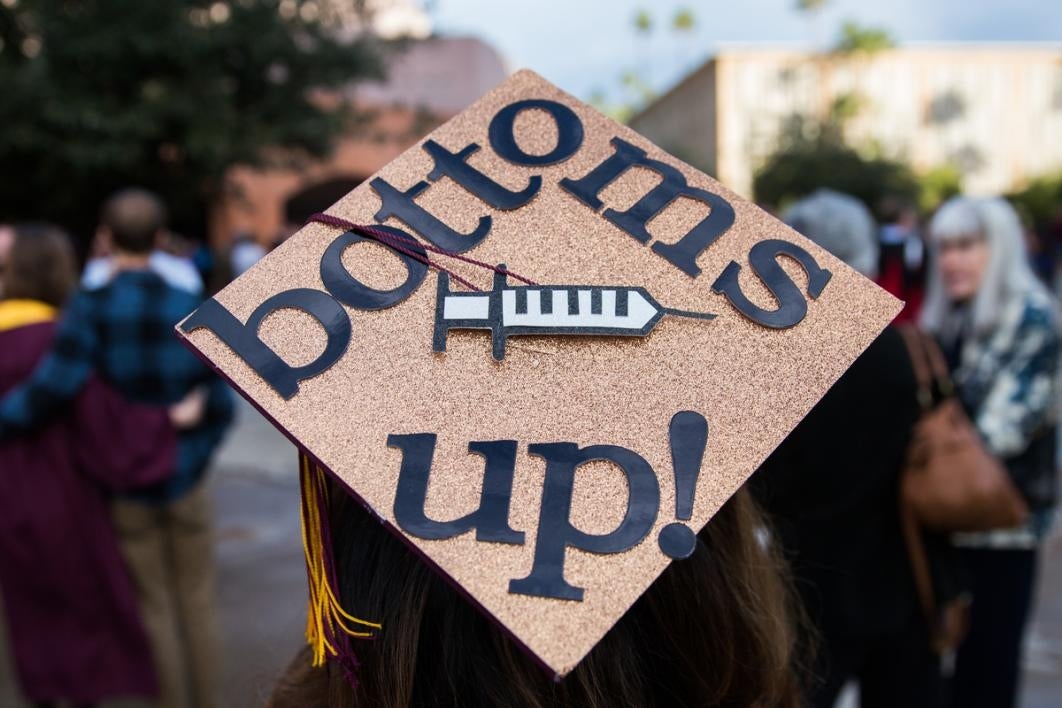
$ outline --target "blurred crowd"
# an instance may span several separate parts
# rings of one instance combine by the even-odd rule
[[[1021,651],[1041,549],[1056,500],[1059,307],[1049,281],[1055,273],[1048,249],[1033,249],[1016,211],[1001,198],[955,196],[924,220],[906,204],[891,205],[880,229],[866,206],[851,196],[823,189],[789,206],[780,216],[793,227],[905,301],[905,308],[753,477],[750,490],[764,512],[772,544],[788,562],[801,614],[813,628],[795,641],[805,704],[832,707],[844,684],[857,680],[863,706],[1012,707],[1019,690]],[[103,203],[91,256],[80,275],[70,238],[54,225],[24,224],[0,228],[0,514],[0,588],[21,692],[37,706],[89,706],[118,695],[155,698],[161,706],[218,706],[218,671],[211,511],[203,474],[232,420],[233,404],[227,387],[173,336],[173,325],[194,309],[220,271],[241,273],[266,252],[245,236],[217,261],[188,247],[166,230],[166,207],[157,195],[130,187]],[[949,401],[976,433],[984,452],[998,462],[1022,501],[1022,515],[1014,524],[943,527],[905,516],[904,494],[928,416]],[[351,540],[350,558],[386,565],[368,573],[341,573],[341,586],[358,603],[351,586],[399,604],[403,593],[387,585],[426,570],[354,508],[336,541]],[[771,641],[765,613],[784,611],[772,598],[783,586],[758,576],[752,552],[718,560],[760,600],[722,596],[712,612],[762,613],[748,621],[765,638],[760,658],[785,657],[785,636]],[[307,705],[310,680],[296,662],[275,705]],[[503,663],[488,682],[499,690],[545,691],[532,678]],[[750,523],[741,496],[701,533],[719,535]],[[460,683],[443,661],[429,674],[406,675],[384,662],[378,672],[419,685],[428,679]],[[927,378],[912,347],[919,341],[939,356],[942,367]],[[423,609],[406,608],[394,622],[425,621]],[[766,674],[738,673],[735,682],[764,682]],[[632,628],[638,609],[612,632],[619,637]],[[387,690],[382,679],[371,679],[358,691]],[[717,583],[714,569],[685,570]],[[380,658],[368,651],[369,676]]]
[[[955,197],[942,205],[922,226],[913,210],[899,209],[895,220],[878,229],[867,207],[850,196],[822,189],[793,205],[781,215],[789,224],[907,302],[902,314],[864,353],[751,480],[788,560],[803,604],[820,636],[813,675],[808,685],[810,705],[830,707],[847,681],[858,681],[862,706],[1008,707],[1017,703],[1024,632],[1030,613],[1039,553],[1056,499],[1058,368],[1060,325],[1058,303],[1047,284],[1037,275],[1017,211],[1002,198]],[[980,455],[1002,466],[1000,497],[1015,486],[1025,509],[1000,523],[914,519],[909,490],[926,471],[926,445],[939,444],[933,464],[952,475],[944,492],[959,492],[970,461]],[[930,416],[954,402],[944,429],[926,430]],[[975,428],[979,439],[960,439],[964,424]]]
[[[10,643],[22,692],[39,707],[68,703],[85,707],[115,696],[159,696],[163,706],[218,706],[212,516],[203,475],[233,416],[230,389],[174,337],[173,326],[199,304],[203,281],[191,261],[167,252],[166,208],[156,194],[131,188],[112,196],[102,207],[96,240],[101,245],[80,276],[68,234],[48,224],[25,224],[0,231],[0,466],[0,578]]]

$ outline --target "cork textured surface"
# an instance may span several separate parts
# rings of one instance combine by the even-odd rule
[[[489,331],[450,331],[445,353],[431,349],[436,309],[436,275],[432,271],[410,297],[388,309],[369,311],[346,308],[353,329],[349,347],[330,369],[300,382],[298,392],[286,400],[211,331],[202,328],[185,335],[191,345],[391,526],[402,452],[386,443],[391,434],[433,433],[438,436],[424,510],[434,520],[456,519],[479,507],[484,458],[467,451],[471,441],[518,440],[509,525],[527,535],[524,545],[477,542],[474,530],[446,540],[426,540],[395,529],[558,676],[574,668],[672,560],[658,546],[659,530],[676,520],[674,479],[667,426],[675,412],[693,410],[708,420],[709,435],[689,526],[701,529],[902,307],[897,300],[751,203],[529,71],[520,71],[428,137],[455,154],[472,142],[481,146],[466,162],[510,190],[521,190],[539,174],[542,188],[528,204],[512,210],[493,209],[448,176],[432,182],[415,201],[457,232],[471,232],[484,214],[492,218],[490,234],[466,256],[508,267],[540,284],[642,286],[664,307],[717,314],[712,322],[666,316],[646,338],[527,336],[509,338],[504,361],[492,359]],[[545,462],[528,452],[528,444],[559,442],[627,447],[649,462],[659,482],[660,502],[653,530],[633,548],[607,555],[568,548],[563,577],[586,592],[581,602],[509,593],[509,581],[531,572],[542,501]],[[613,154],[616,136],[679,170],[690,185],[721,195],[735,210],[735,224],[696,259],[702,273],[693,278],[602,216],[603,209],[626,210],[662,181],[657,172],[636,166],[601,191],[602,209],[592,209],[559,186],[560,179],[580,179]],[[743,266],[738,282],[751,301],[770,311],[778,304],[747,263],[751,246],[768,238],[797,243],[833,274],[817,299],[808,300],[806,318],[788,329],[768,329],[744,317],[711,285],[732,260]],[[524,99],[545,99],[571,107],[584,127],[583,144],[567,159],[550,165],[522,166],[492,151],[487,127],[500,108]],[[322,254],[343,230],[312,222],[215,297],[241,324],[268,297],[295,287],[326,291],[320,273]],[[611,463],[593,462],[578,468],[570,516],[573,526],[589,534],[607,534],[623,519],[629,500],[625,474]],[[325,348],[326,332],[313,317],[296,309],[281,309],[263,319],[257,334],[290,366],[314,361]],[[353,277],[374,288],[393,289],[405,279],[405,267],[381,245],[366,243],[348,247],[342,262]],[[654,242],[676,242],[710,212],[702,201],[679,197],[647,224]],[[543,109],[520,111],[512,129],[518,146],[531,156],[547,153],[557,144],[558,125]],[[375,175],[402,191],[427,178],[435,163],[419,143]],[[382,202],[367,180],[328,211],[355,223],[372,224]],[[439,259],[484,289],[491,288],[490,272]],[[778,261],[803,293],[809,278],[794,259]],[[409,226],[394,218],[383,223],[417,235]]]

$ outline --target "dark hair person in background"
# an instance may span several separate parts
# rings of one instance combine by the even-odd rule
[[[202,386],[208,394],[201,422],[179,434],[173,475],[159,484],[115,501],[113,512],[123,552],[136,581],[143,617],[154,652],[164,706],[216,706],[216,653],[211,512],[203,474],[233,415],[232,401],[227,387],[174,337],[173,326],[198,305],[197,297],[168,285],[149,268],[150,253],[163,226],[164,207],[154,194],[130,188],[114,195],[103,207],[103,222],[116,248],[114,277],[101,289],[79,292],[71,301],[55,335],[54,346],[26,382],[8,392],[0,402],[0,440],[32,429],[66,410],[95,371],[129,401],[170,406]]]
[[[888,708],[938,705],[941,683],[938,659],[931,648],[902,536],[898,505],[900,474],[919,409],[916,398],[916,383],[902,335],[890,326],[878,337],[753,476],[752,487],[776,531],[776,538],[792,567],[793,577],[808,614],[822,635],[815,683],[810,687],[809,704],[824,708],[832,707],[847,680],[858,679],[862,706]],[[879,261],[873,220],[865,205],[848,195],[822,190],[788,208],[783,218],[801,233],[871,278]]]
[[[897,324],[917,321],[924,295],[925,272],[926,268],[925,246],[920,233],[917,210],[914,205],[896,197],[890,197],[883,200],[882,207],[884,221],[878,233],[880,250],[876,281],[879,285],[904,302],[905,307],[893,322]]]
[[[81,707],[111,697],[155,695],[157,688],[147,640],[139,619],[133,585],[120,555],[104,491],[158,482],[171,474],[177,439],[164,408],[129,404],[96,379],[90,380],[67,411],[30,435],[0,441],[0,586],[17,674],[24,695],[40,707],[62,700]],[[49,348],[56,333],[56,316],[76,284],[75,257],[66,235],[51,226],[25,226],[0,238],[0,394],[30,375]]]
[[[160,227],[152,241],[148,262],[148,267],[162,278],[168,285],[198,296],[203,293],[203,281],[196,267],[190,258],[178,256],[171,252],[172,248],[166,249],[180,238]],[[90,290],[99,288],[108,283],[117,271],[114,254],[114,237],[110,224],[111,220],[105,213],[94,237],[91,257],[86,264],[81,277],[81,287]],[[161,202],[157,207],[162,213]]]
[[[1005,708],[1016,704],[1023,633],[1031,605],[1039,543],[1045,536],[1056,493],[1057,383],[1059,348],[1059,316],[1055,300],[1031,270],[1024,246],[1020,220],[1012,207],[1002,199],[976,199],[957,197],[942,205],[930,224],[931,247],[934,254],[922,323],[939,338],[951,366],[959,397],[990,451],[1002,460],[1033,514],[1025,527],[956,536],[971,585],[972,602],[969,634],[958,650],[954,688],[955,706]]]
[[[756,537],[761,521],[747,492],[739,491],[700,532],[698,547],[690,558],[673,563],[570,674],[557,683],[488,619],[332,481],[329,495],[336,500],[330,522],[342,607],[354,614],[380,620],[384,628],[374,640],[356,644],[359,663],[355,688],[336,664],[311,669],[309,649],[300,653],[280,681],[269,704],[273,708],[301,708],[371,706],[378,708],[491,708],[498,706],[589,708],[752,706],[798,708],[801,699],[791,667],[795,628],[780,563]]]

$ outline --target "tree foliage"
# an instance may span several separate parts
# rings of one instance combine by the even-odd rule
[[[1046,174],[1032,180],[1022,189],[1007,195],[1008,199],[1015,203],[1030,220],[1037,230],[1042,231],[1062,216],[1062,171],[1051,174]]]
[[[945,201],[962,193],[962,173],[956,166],[944,164],[930,169],[919,176],[919,189],[918,208],[925,214],[931,213]]]
[[[756,173],[753,180],[753,192],[757,202],[779,209],[819,188],[828,188],[849,194],[861,200],[876,213],[887,197],[915,204],[919,194],[919,184],[914,174],[905,164],[881,157],[866,157],[837,138],[836,134],[826,129],[812,137],[791,137],[784,139],[779,147]]]
[[[0,155],[6,178],[0,194],[0,220],[48,219],[83,234],[92,228],[100,200],[120,185],[139,184],[159,191],[168,202],[176,227],[192,234],[201,231],[207,205],[220,194],[226,169],[236,163],[260,165],[269,160],[325,155],[351,115],[315,96],[314,89],[338,87],[358,78],[379,74],[380,62],[369,41],[340,42],[313,0],[235,0],[230,2],[187,0],[20,0],[0,8],[0,85],[5,88],[0,107]]]
[[[617,88],[596,86],[586,99],[590,104],[618,122],[625,123],[656,99],[657,91],[650,77],[649,57],[646,53],[636,65],[621,72]],[[688,7],[679,7],[672,16],[670,23],[659,25],[670,32],[672,38],[687,41],[695,40],[694,32],[698,25],[696,14]],[[649,49],[648,44],[658,24],[652,12],[645,8],[638,8],[632,18],[632,28],[642,45],[640,49],[644,52]],[[677,41],[671,44],[681,48]],[[685,55],[690,55],[688,46]]]
[[[917,174],[907,163],[875,155],[866,155],[845,143],[838,126],[829,123],[808,128],[807,121],[795,120],[795,124],[803,126],[801,133],[796,127],[787,131],[779,146],[754,176],[753,191],[757,202],[779,209],[819,188],[830,188],[859,198],[880,218],[887,217],[882,211],[888,204],[908,204],[917,207],[922,214],[929,214],[944,201],[962,192],[961,174],[954,166],[942,165]],[[1031,187],[1032,192],[1042,197],[1050,193],[1050,188]],[[1058,198],[1062,200],[1062,176],[1057,181]],[[1050,203],[1047,197],[1029,201],[1041,204]]]
[[[673,31],[681,33],[684,32],[691,32],[696,26],[696,17],[693,11],[687,7],[677,9],[673,17],[671,25]]]
[[[846,124],[871,107],[866,96],[856,90],[837,94],[822,115],[794,115],[787,120],[776,148],[754,175],[753,189],[756,200],[778,209],[820,188],[829,188],[857,197],[878,215],[887,202],[917,205],[924,209],[931,208],[958,190],[958,175],[953,169],[939,168],[919,177],[906,163],[883,156],[879,147],[872,143],[854,148],[846,134]],[[822,58],[834,62],[852,62],[858,71],[858,59],[896,46],[888,30],[863,26],[849,20],[842,25],[839,38],[831,52]],[[815,0],[800,0],[795,4],[799,10],[810,13],[820,12],[826,2]]]
[[[842,54],[871,54],[895,47],[895,41],[886,29],[863,26],[853,21],[847,21],[842,24],[840,35],[834,48],[835,52]]]
[[[652,15],[647,9],[638,9],[633,18],[633,24],[635,31],[639,34],[647,34],[651,32],[653,28],[653,20]]]

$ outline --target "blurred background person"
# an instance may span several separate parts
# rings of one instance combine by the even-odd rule
[[[919,226],[918,214],[915,206],[893,197],[886,199],[882,207],[885,221],[879,232],[880,253],[876,279],[878,284],[905,303],[904,309],[896,319],[895,324],[917,321],[924,295],[925,269],[925,248]]]
[[[242,275],[266,255],[266,249],[256,241],[253,235],[245,232],[235,234],[229,254],[229,265],[231,276],[234,279]]]
[[[944,204],[930,222],[932,265],[922,323],[940,339],[963,404],[991,452],[1002,460],[1033,513],[1026,527],[957,536],[972,595],[970,631],[959,650],[954,681],[954,704],[963,708],[1015,706],[1024,631],[1032,599],[1039,545],[1048,529],[1049,515],[1056,498],[1056,418],[1059,321],[1056,302],[1031,270],[1023,243],[1022,226],[1015,211],[1005,200],[956,197]]]
[[[1054,255],[1053,259],[1055,266],[1051,280],[1051,284],[1057,297],[1062,297],[1062,200],[1060,200],[1057,210],[1050,223],[1045,229],[1045,243]]]
[[[164,230],[159,235],[150,253],[149,262],[150,269],[159,275],[168,285],[198,296],[203,294],[204,285],[199,270],[191,258],[184,254],[186,247],[181,237]],[[108,283],[117,271],[115,263],[113,237],[106,223],[102,223],[98,226],[92,247],[92,255],[86,264],[81,279],[81,286],[89,290],[101,288]]]
[[[1057,254],[1055,246],[1052,242],[1052,235],[1049,229],[1038,230],[1027,209],[1021,208],[1020,203],[1015,210],[1022,226],[1024,245],[1031,268],[1036,276],[1049,288],[1053,288]]]
[[[49,706],[60,700],[82,707],[113,697],[152,697],[158,692],[149,646],[138,612],[134,587],[122,558],[109,515],[107,492],[161,481],[172,474],[176,438],[164,408],[130,404],[94,378],[68,410],[31,434],[0,441],[0,588],[21,691],[37,706]],[[76,285],[75,256],[67,236],[55,227],[34,224],[0,234],[0,394],[29,376],[53,343],[59,311]]]
[[[774,538],[792,567],[795,584],[811,620],[821,636],[814,676],[808,688],[808,705],[830,708],[848,680],[857,680],[862,706],[887,708],[941,705],[942,689],[939,659],[930,646],[929,633],[918,599],[901,530],[898,501],[901,470],[919,411],[915,378],[902,335],[891,326],[877,338],[754,475],[750,483],[774,530]],[[878,240],[872,216],[863,203],[850,196],[821,189],[791,206],[782,216],[788,224],[865,275],[873,278],[878,264]]]
[[[256,241],[252,233],[244,230],[238,230],[232,235],[231,243],[218,254],[210,254],[209,262],[205,261],[206,252],[200,250],[196,255],[200,272],[209,273],[207,281],[209,291],[214,294],[255,265],[268,251]]]
[[[0,224],[0,297],[3,297],[3,278],[10,251],[14,241],[14,229],[10,225]]]
[[[138,597],[157,666],[163,706],[216,706],[218,661],[214,606],[215,599],[211,507],[204,480],[204,472],[232,419],[233,407],[229,389],[199,360],[183,346],[173,332],[174,325],[198,306],[197,297],[171,286],[150,268],[150,255],[165,225],[165,209],[156,195],[141,189],[125,189],[110,197],[102,211],[104,228],[113,240],[115,274],[103,288],[82,291],[73,298],[58,328],[51,349],[27,380],[0,399],[0,440],[35,428],[65,411],[95,371],[128,400],[155,405],[173,405],[203,386],[207,396],[201,421],[179,434],[172,474],[160,483],[114,501],[113,516],[124,555],[137,583]]]
[[[353,680],[336,662],[312,668],[310,649],[301,650],[280,681],[269,703],[272,708],[376,706],[381,707],[487,708],[497,706],[564,706],[568,708],[711,706],[754,706],[796,708],[801,705],[798,683],[791,668],[797,628],[780,558],[756,539],[763,520],[747,492],[740,489],[701,530],[694,554],[680,563],[673,563],[563,681],[554,681],[502,631],[349,495],[343,486],[327,480],[327,497],[333,501],[330,530],[340,603],[350,614],[380,621],[388,629],[369,642],[354,640],[358,664]]]

